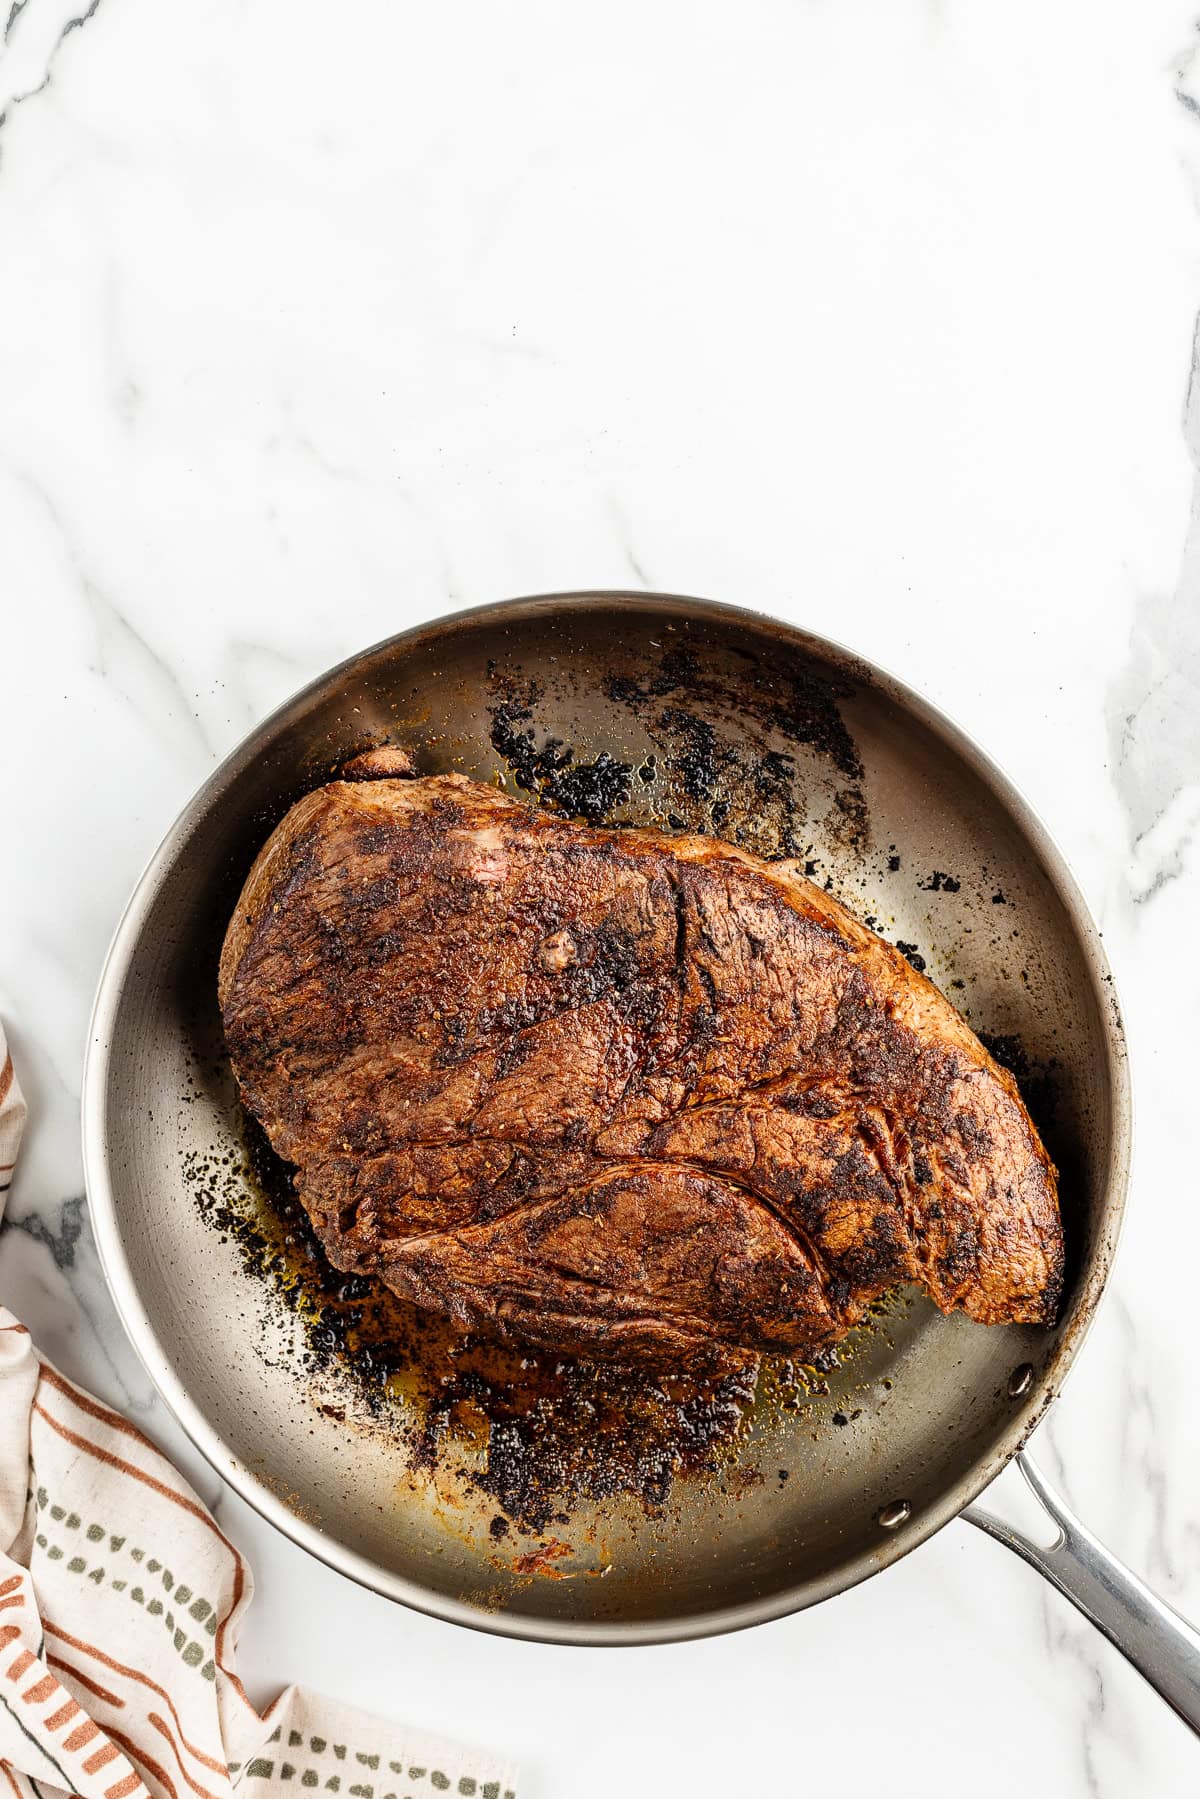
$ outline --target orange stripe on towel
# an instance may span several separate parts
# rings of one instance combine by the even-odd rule
[[[111,1741],[105,1741],[83,1764],[84,1773],[94,1774],[119,1756],[120,1752],[115,1743]]]
[[[21,1696],[25,1704],[39,1704],[48,1699],[59,1690],[59,1682],[51,1675],[47,1675],[23,1692]]]
[[[118,1708],[124,1708],[125,1701],[118,1695],[93,1680],[72,1665],[61,1658],[48,1654],[45,1659],[49,1665],[61,1669],[73,1680],[107,1703]]]
[[[67,1632],[46,1618],[43,1626],[48,1634],[92,1657],[115,1672],[146,1686],[161,1698],[171,1713],[181,1742],[196,1760],[218,1775],[227,1776],[226,1763],[210,1756],[193,1745],[187,1738],[172,1699],[167,1690],[140,1670],[119,1662],[104,1651]]]
[[[62,1729],[73,1717],[78,1716],[82,1708],[72,1699],[68,1699],[59,1709],[45,1718],[42,1722],[46,1728],[55,1731]]]
[[[144,1787],[144,1783],[136,1773],[131,1773],[105,1790],[104,1799],[127,1799],[138,1787]]]
[[[140,1482],[193,1515],[212,1532],[234,1558],[234,1592],[230,1611],[218,1626],[214,1659],[245,1703],[250,1703],[240,1680],[222,1661],[225,1631],[229,1617],[237,1608],[245,1586],[245,1565],[240,1556],[204,1509],[197,1502],[87,1438],[71,1430],[36,1401],[32,1409],[58,1434],[73,1445]]]

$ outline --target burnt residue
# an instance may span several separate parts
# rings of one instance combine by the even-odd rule
[[[603,751],[591,762],[576,762],[574,749],[558,736],[543,734],[539,743],[534,708],[542,696],[541,684],[530,680],[522,691],[512,689],[491,708],[490,742],[512,771],[517,786],[565,816],[597,825],[629,799],[634,768]]]
[[[660,722],[664,730],[677,732],[682,748],[676,753],[675,764],[688,798],[701,801],[711,799],[717,787],[722,763],[729,761],[729,751],[722,754],[715,731],[711,724],[677,707],[672,707],[663,712]]]
[[[920,952],[916,944],[902,940],[897,940],[895,947],[918,973],[925,973],[927,966],[926,959]]]
[[[869,816],[865,796],[858,785],[838,790],[833,797],[833,805],[824,822],[825,832],[834,842],[860,849],[866,846],[869,836]]]
[[[606,699],[634,715],[638,736],[654,748],[629,762],[619,754],[628,741],[628,727],[615,726],[613,745],[584,754],[563,728],[572,711],[570,673],[565,667],[560,681],[494,661],[488,664],[490,740],[514,785],[553,811],[594,824],[651,824],[718,835],[761,856],[813,860],[813,831],[852,852],[863,851],[870,837],[862,764],[841,712],[852,686],[782,647],[776,664],[754,658],[730,672],[727,655],[692,642],[665,643],[651,663],[611,672],[602,681]]]
[[[564,769],[549,791],[549,796],[557,810],[572,818],[598,823],[607,817],[611,811],[629,799],[631,765],[613,759],[603,751],[592,763],[572,765]]]
[[[923,890],[936,893],[943,892],[950,894],[958,893],[961,889],[962,881],[941,870],[935,870],[928,878],[917,883],[918,887]]]
[[[859,755],[842,716],[840,702],[851,697],[850,684],[810,670],[792,668],[782,679],[783,695],[769,711],[769,723],[792,743],[807,746],[826,758],[847,778],[856,783],[862,780],[864,772]]]
[[[632,1496],[653,1516],[666,1504],[676,1480],[720,1471],[744,1433],[760,1384],[760,1362],[742,1351],[715,1354],[707,1367],[672,1376],[537,1352],[463,1332],[436,1314],[416,1308],[373,1280],[333,1269],[292,1186],[292,1171],[275,1155],[256,1121],[242,1115],[243,1157],[222,1151],[186,1158],[184,1176],[204,1221],[237,1249],[240,1260],[301,1327],[301,1363],[324,1415],[341,1419],[348,1414],[397,1437],[411,1467],[467,1480],[496,1507],[487,1530],[497,1543],[513,1528],[536,1535],[601,1500]],[[837,1358],[828,1353],[818,1368],[772,1357],[768,1384],[776,1409],[795,1409],[817,1392]]]
[[[422,1317],[377,1283],[333,1269],[293,1188],[291,1170],[275,1155],[257,1121],[244,1112],[240,1116],[244,1158],[230,1153],[191,1154],[183,1160],[184,1179],[204,1221],[235,1246],[244,1268],[264,1283],[304,1327],[303,1366],[316,1376],[344,1363],[352,1372],[353,1385],[371,1410],[378,1408],[387,1376],[408,1363]]]
[[[657,668],[641,675],[629,673],[615,673],[608,676],[605,685],[610,697],[627,705],[635,705],[679,691],[699,692],[703,678],[701,660],[691,643],[682,642],[666,647],[659,658]]]
[[[576,701],[569,665],[558,675],[527,671],[519,663],[488,662],[489,740],[507,769],[501,784],[513,784],[543,806],[588,823],[666,828],[720,837],[765,858],[784,856],[812,864],[815,836],[855,856],[865,852],[871,833],[860,758],[841,712],[852,686],[783,645],[775,662],[744,656],[731,670],[727,650],[694,642],[663,642],[654,661],[634,660],[630,669],[614,669],[600,681],[605,699],[631,714],[639,742],[652,747],[630,755],[628,723],[613,720],[612,741],[596,753],[596,738],[584,749],[569,738]]]
[[[629,709],[655,744],[672,827],[715,833],[760,855],[812,859],[810,837],[822,790],[827,814],[820,822],[820,832],[848,849],[863,850],[870,836],[862,764],[840,709],[853,690],[829,672],[818,672],[782,647],[778,665],[768,667],[756,658],[730,675],[717,655],[703,655],[691,644],[664,647],[656,664],[639,673],[611,672],[603,687],[609,699]]]
[[[682,694],[694,706],[702,702],[706,709],[745,709],[748,687],[754,691],[756,720],[794,746],[805,746],[827,760],[847,779],[858,783],[864,775],[861,760],[842,716],[841,703],[853,694],[849,683],[824,670],[818,672],[781,646],[778,666],[768,669],[760,664],[741,670],[735,681],[702,658],[691,644],[665,648],[655,669],[641,674],[611,673],[604,684],[609,697],[642,712],[667,695]]]
[[[645,1372],[572,1359],[507,1354],[493,1345],[478,1344],[460,1356],[426,1409],[418,1458],[432,1468],[441,1454],[454,1454],[454,1442],[463,1431],[484,1443],[483,1464],[474,1481],[505,1515],[528,1532],[542,1534],[552,1522],[567,1522],[574,1507],[634,1493],[650,1513],[662,1509],[681,1474],[714,1473],[742,1430],[754,1398],[758,1365],[750,1358],[704,1375],[649,1376]]]
[[[1057,1058],[1039,1059],[1031,1056],[1018,1036],[1012,1033],[992,1033],[976,1028],[976,1034],[993,1059],[1013,1075],[1031,1116],[1040,1131],[1053,1140],[1060,1102],[1060,1064]]]

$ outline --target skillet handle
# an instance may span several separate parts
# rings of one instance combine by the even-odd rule
[[[1193,1730],[1200,1734],[1200,1633],[1117,1559],[1079,1521],[1024,1453],[1014,1458],[1029,1488],[1058,1528],[1058,1539],[1048,1547],[1039,1546],[979,1503],[968,1508],[960,1515],[1022,1556],[1083,1613],[1107,1637]]]

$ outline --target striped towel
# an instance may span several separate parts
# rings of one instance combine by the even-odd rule
[[[515,1799],[513,1766],[290,1687],[261,1715],[236,1676],[236,1645],[253,1580],[242,1557],[172,1465],[129,1422],[72,1384],[39,1357],[24,1326],[0,1305],[0,1799],[43,1799],[58,1792],[93,1799],[275,1799],[309,1787],[341,1799],[432,1799],[439,1793]],[[27,1111],[0,1027],[0,1214]]]

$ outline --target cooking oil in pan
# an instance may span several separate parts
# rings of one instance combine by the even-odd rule
[[[663,1374],[566,1358],[481,1339],[399,1298],[379,1283],[332,1268],[292,1187],[290,1170],[275,1156],[256,1122],[243,1118],[244,1158],[194,1156],[186,1171],[192,1195],[207,1224],[235,1245],[244,1267],[300,1325],[300,1369],[317,1407],[330,1418],[393,1437],[410,1476],[473,1492],[472,1510],[507,1561],[530,1562],[525,1573],[555,1578],[554,1558],[521,1549],[521,1540],[567,1526],[601,1502],[632,1499],[652,1517],[661,1514],[678,1482],[719,1481],[726,1492],[790,1474],[744,1462],[752,1421],[816,1408],[829,1392],[827,1377],[853,1354],[861,1329],[814,1365],[730,1351],[699,1372]]]

